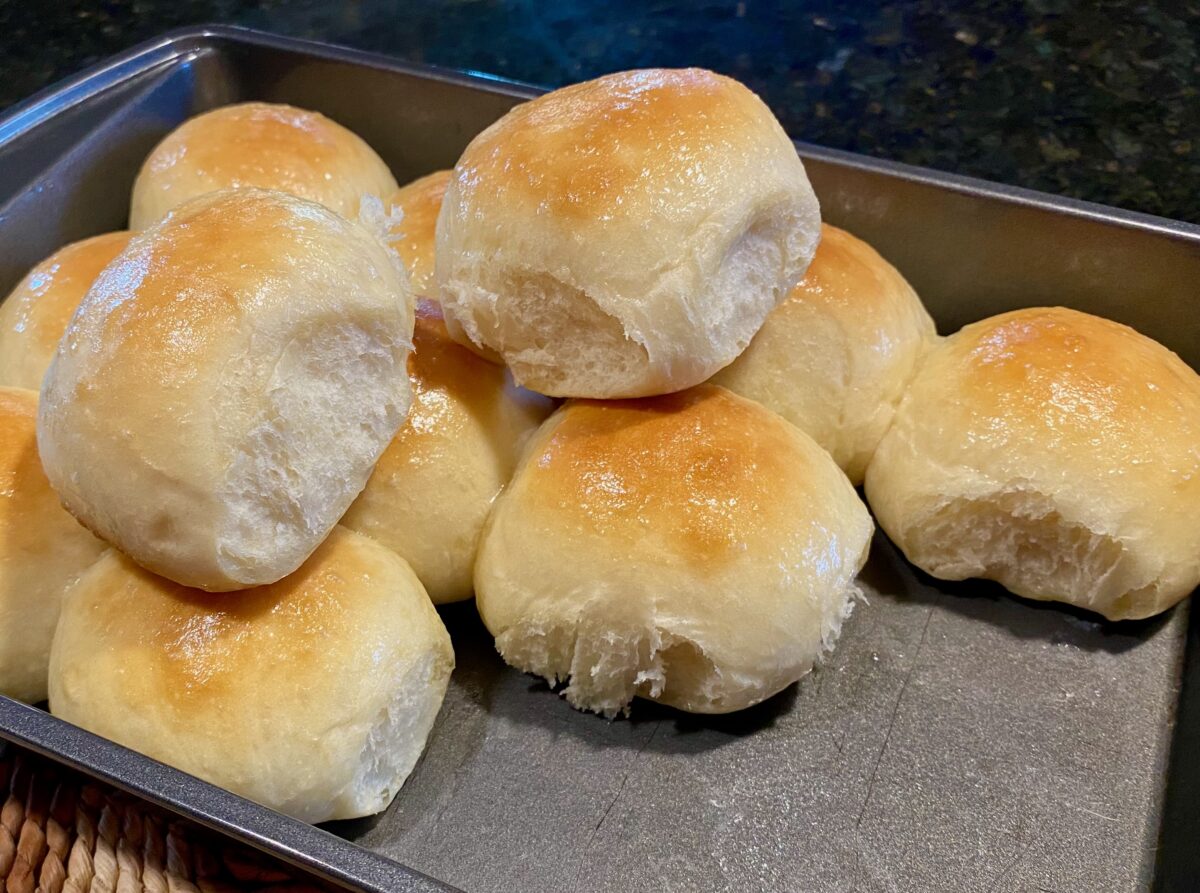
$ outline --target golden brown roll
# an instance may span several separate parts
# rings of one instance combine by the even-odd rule
[[[745,352],[711,381],[760,402],[804,430],[832,455],[854,484],[861,483],[868,462],[888,426],[920,356],[937,338],[933,321],[904,277],[866,243],[842,230],[824,224],[822,240],[804,279],[768,318]]]
[[[46,370],[71,317],[86,292],[104,267],[124,248],[132,234],[123,231],[104,234],[73,243],[59,250],[33,268],[0,306],[0,385],[39,390]]]
[[[337,527],[297,572],[274,584],[234,595],[218,596],[182,587],[149,573],[111,549],[69,592],[51,654],[50,711],[63,719],[279,811],[310,822],[359,817],[384,810],[416,764],[441,704],[454,663],[450,638],[410,567],[390,550],[361,535]]]
[[[1009,312],[965,327],[926,355],[866,473],[866,492],[881,526],[914,564],[942,579],[988,578],[1027,598],[1067,602],[1114,619],[1141,618],[1166,610],[1200,584],[1200,377],[1164,347],[1123,325],[1064,308],[1038,308]]]
[[[391,197],[389,204],[402,210],[402,220],[389,231],[389,243],[398,252],[410,275],[415,294],[433,300],[438,299],[434,279],[434,263],[436,224],[443,198],[452,172],[444,169],[415,180],[398,189]]]
[[[42,470],[36,447],[35,428],[37,404],[37,392],[0,386],[0,528],[0,694],[35,704],[47,697],[47,671],[51,644],[65,590],[76,577],[99,557],[105,547],[62,509]]]
[[[637,401],[569,401],[539,429],[486,525],[475,574],[477,606],[504,659],[515,667],[567,685],[565,695],[572,705],[609,715],[626,710],[636,695],[692,712],[725,713],[754,705],[801,678],[834,642],[853,605],[856,575],[865,560],[873,526],[865,507],[837,465],[810,438],[769,410],[719,387],[705,385],[681,393]]]
[[[408,418],[380,459],[366,486],[340,523],[375,538],[408,561],[436,605],[471,598],[473,570],[481,531],[494,499],[512,475],[521,445],[552,409],[551,400],[515,386],[504,368],[487,362],[449,338],[439,309],[432,301],[418,301],[413,351],[408,366],[414,399]]]
[[[548,395],[609,398],[654,395],[698,384],[734,359],[747,345],[768,314],[803,276],[819,239],[819,208],[796,149],[767,107],[742,84],[705,70],[651,70],[618,73],[555,91],[515,108],[477,137],[460,156],[437,222],[436,279],[452,336],[503,357],[519,384]]]
[[[276,581],[300,565],[349,507],[406,415],[410,398],[406,366],[413,324],[413,300],[399,262],[376,235],[318,204],[278,192],[241,188],[200,197],[134,239],[94,284],[71,323],[43,385],[38,437],[43,464],[64,505],[85,525],[149,569],[187,586],[227,591]]]
[[[396,189],[396,182],[386,164],[360,137],[323,115],[286,105],[252,102],[221,107],[188,120],[171,132],[146,158],[133,187],[129,228],[139,230],[154,224],[174,208],[195,197],[221,189],[251,187],[278,190],[320,203],[346,217],[356,218],[364,195],[383,200]]]

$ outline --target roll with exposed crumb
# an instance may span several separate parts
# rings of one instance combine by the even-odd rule
[[[613,398],[661,394],[699,384],[743,351],[770,312],[803,276],[819,240],[819,207],[796,149],[766,105],[741,83],[708,71],[655,69],[620,73],[557,90],[513,109],[471,142],[455,167],[438,220],[435,266],[438,288],[452,336],[503,358],[521,385],[551,396]]]
[[[398,556],[370,539],[338,527],[298,571],[280,582],[235,595],[217,596],[173,584],[111,550],[69,590],[55,639],[50,668],[50,708],[60,718],[277,810],[309,822],[360,817],[384,810],[415,765],[438,713],[455,662],[449,636],[411,569]]]
[[[627,709],[635,695],[698,713],[726,713],[759,703],[802,677],[834,642],[854,603],[856,575],[865,561],[873,527],[867,510],[833,460],[806,435],[770,411],[717,386],[706,385],[676,394],[637,401],[570,401],[535,434],[510,485],[497,502],[486,528],[475,574],[477,604],[502,656],[513,666],[566,685],[565,696],[575,706],[610,715]]]
[[[93,285],[73,319],[43,384],[37,439],[48,477],[72,515],[145,567],[182,584],[210,590],[238,589],[274,582],[299,567],[348,508],[407,414],[410,394],[406,365],[413,328],[412,296],[399,262],[375,234],[315,203],[279,192],[243,188],[200,197],[134,239]]]
[[[956,580],[977,577],[996,580],[1019,596],[1070,603],[1114,619],[1145,618],[1174,605],[1200,583],[1200,377],[1169,350],[1126,326],[1069,309],[1039,308],[1009,312],[965,327],[926,356],[866,473],[866,494],[881,526],[912,562],[935,577]]]

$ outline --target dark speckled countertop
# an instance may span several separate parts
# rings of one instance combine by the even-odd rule
[[[617,69],[655,65],[701,65],[734,75],[763,95],[796,139],[1004,182],[1200,223],[1200,2],[1120,2],[1116,0],[998,0],[835,3],[750,0],[731,2],[468,0],[405,3],[400,0],[213,0],[120,0],[34,4],[0,0],[0,106],[9,104],[91,63],[175,26],[205,22],[240,24],[387,53],[403,59],[488,72],[543,85],[559,85]]]

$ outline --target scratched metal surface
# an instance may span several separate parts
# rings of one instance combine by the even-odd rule
[[[725,718],[688,717],[639,701],[631,719],[612,722],[574,711],[544,686],[503,666],[469,604],[445,609],[459,666],[425,756],[391,808],[376,819],[331,827],[341,837],[472,893],[559,891],[1050,891],[1057,893],[1197,889],[1194,834],[1185,833],[1199,790],[1195,762],[1176,746],[1167,803],[1174,822],[1160,837],[1163,795],[1185,651],[1186,608],[1145,624],[1105,625],[1060,608],[1022,602],[987,584],[946,585],[915,575],[880,536],[865,574],[868,593],[826,666],[761,707]],[[401,181],[451,163],[468,139],[528,91],[509,85],[415,70],[349,51],[223,32],[181,35],[111,68],[50,107],[33,106],[0,125],[0,288],[8,288],[35,262],[66,241],[123,225],[132,178],[149,148],[181,119],[215,105],[257,97],[319,109],[355,129],[383,154]],[[1200,366],[1200,321],[1192,298],[1200,273],[1200,229],[801,146],[826,218],[868,238],[914,282],[943,330],[1012,307],[1059,302],[1129,322]],[[435,886],[365,853],[28,710],[0,702],[0,737],[9,737],[344,883],[378,892]],[[1194,747],[1200,725],[1200,672],[1192,660],[1180,740]]]
[[[447,702],[422,762],[391,808],[377,820],[340,825],[335,832],[467,891],[831,891],[1129,891],[1149,889],[1159,806],[1185,619],[1182,610],[1164,621],[1114,628],[1060,610],[1018,601],[993,588],[940,586],[914,576],[883,537],[877,539],[867,571],[868,603],[858,608],[830,662],[799,684],[747,714],[715,719],[693,718],[637,701],[631,720],[608,721],[577,712],[535,680],[504,668],[469,605],[446,611],[459,661]]]

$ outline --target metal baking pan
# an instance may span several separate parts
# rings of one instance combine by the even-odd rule
[[[275,814],[14,702],[0,702],[0,736],[70,764],[352,888],[386,890],[545,891],[1115,891],[1200,889],[1196,815],[1200,721],[1196,634],[1185,605],[1154,621],[1108,625],[1078,612],[1016,600],[992,584],[944,584],[912,571],[880,535],[864,575],[870,601],[855,613],[830,661],[796,686],[754,709],[725,717],[697,718],[639,701],[630,720],[609,721],[576,712],[542,684],[503,666],[470,603],[443,609],[459,665],[424,757],[390,809],[377,818],[313,828]],[[404,65],[378,56],[236,29],[204,28],[172,33],[21,104],[0,121],[0,288],[8,290],[33,263],[68,241],[124,225],[135,170],[154,143],[185,118],[219,104],[249,99],[283,101],[322,111],[358,132],[385,157],[401,182],[452,163],[471,137],[534,89],[486,77]],[[1200,228],[813,147],[800,145],[827,219],[869,239],[911,279],[944,331],[1003,309],[1063,303],[1130,323],[1200,367]]]

